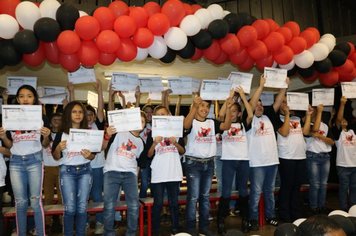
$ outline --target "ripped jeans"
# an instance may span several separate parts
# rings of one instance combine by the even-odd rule
[[[42,202],[42,191],[43,175],[42,152],[38,152],[36,153],[22,156],[18,155],[12,155],[9,168],[10,170],[10,177],[15,199],[16,207],[17,235],[20,236],[26,236],[27,220],[27,211],[30,201],[30,204],[34,212],[35,226],[37,235],[41,236],[45,235],[45,231],[44,212]]]

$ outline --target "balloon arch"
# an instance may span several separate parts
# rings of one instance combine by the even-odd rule
[[[173,62],[177,55],[185,59],[198,60],[203,57],[211,62],[216,64],[231,63],[237,66],[240,70],[247,71],[255,66],[260,70],[267,66],[287,69],[289,76],[298,73],[307,84],[318,79],[323,86],[333,86],[339,82],[350,81],[356,77],[356,54],[354,45],[350,42],[337,44],[335,37],[331,34],[320,35],[318,29],[311,27],[301,31],[298,23],[290,21],[281,26],[272,19],[257,19],[245,13],[234,14],[224,10],[220,5],[214,4],[204,8],[196,4],[191,5],[175,0],[169,0],[161,6],[155,2],[147,2],[143,7],[129,6],[123,1],[114,1],[107,7],[98,7],[91,16],[67,3],[61,4],[56,0],[44,0],[39,5],[28,1],[12,0],[0,0],[0,67],[18,65],[21,61],[26,65],[34,67],[41,65],[45,60],[53,64],[58,64],[69,71],[76,71],[80,65],[91,67],[97,64],[110,65],[117,59],[124,62],[145,60],[149,56],[165,63]]]

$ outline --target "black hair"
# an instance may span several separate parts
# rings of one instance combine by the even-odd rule
[[[324,215],[316,215],[309,218],[300,224],[298,228],[297,235],[298,236],[323,236],[331,231],[334,231],[343,230],[337,223],[336,221]]]
[[[96,117],[96,111],[94,107],[88,104],[87,106],[86,104],[86,110],[89,111],[93,112]]]

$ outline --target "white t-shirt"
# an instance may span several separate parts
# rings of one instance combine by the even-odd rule
[[[91,167],[94,168],[100,168],[104,167],[105,161],[105,155],[104,151],[102,151],[96,154],[94,159],[90,162]],[[98,130],[97,124],[93,123],[89,126],[89,128],[94,130]]]
[[[291,118],[290,116],[290,121],[289,126],[290,124],[289,132],[288,136],[285,137],[281,135],[277,132],[277,140],[278,152],[279,158],[293,160],[298,160],[305,159],[306,157],[306,144],[303,135],[303,134],[300,117],[293,116]],[[284,116],[280,116],[281,121],[284,122]]]
[[[7,169],[3,154],[0,153],[0,187],[5,186],[5,180]],[[0,140],[0,145],[1,147],[2,143]]]
[[[216,148],[215,125],[215,121],[211,119],[207,119],[203,122],[193,119],[191,130],[187,137],[186,151],[185,155],[200,158],[208,158],[216,156],[216,152],[217,146]]]
[[[180,156],[177,147],[170,143],[169,139],[165,138],[163,141],[155,146],[155,154],[150,167],[152,168],[151,177],[151,183],[173,182],[174,181],[182,181],[183,177],[182,166],[181,167]],[[177,141],[178,143],[178,138]]]
[[[9,131],[10,133],[13,144],[10,150],[13,155],[27,155],[31,154],[36,153],[42,150],[41,137],[40,130],[36,130],[38,131]]]
[[[58,161],[54,159],[52,153],[52,149],[53,141],[51,141],[48,147],[42,149],[43,157],[43,162],[45,166],[59,166],[60,161],[58,159]],[[52,140],[54,140],[56,133],[51,132]]]
[[[221,160],[248,160],[248,156],[247,149],[248,148],[247,141],[246,132],[244,126],[240,123],[232,123],[230,128],[228,131],[224,131],[224,132],[222,136],[222,155]]]
[[[67,148],[65,148],[62,152],[62,158],[58,161],[60,161],[60,165],[81,165],[90,162],[90,160],[86,159],[82,156],[80,152],[68,152]],[[61,141],[64,141],[69,139],[69,135],[63,132],[62,134]]]
[[[333,146],[329,145],[317,138],[312,137],[308,137],[306,142],[307,146],[307,151],[313,152],[316,153],[326,153],[331,151],[332,147]],[[318,132],[321,134],[326,137],[328,133],[328,127],[325,123],[321,122],[320,127]]]
[[[339,138],[336,142],[337,152],[336,164],[337,166],[348,167],[356,167],[356,138],[355,134],[353,130],[348,130],[347,132],[345,131],[341,131]]]
[[[132,133],[128,132],[120,132],[115,135],[115,137],[110,146],[107,155],[107,157],[104,168],[104,173],[110,171],[131,172],[137,175],[137,160],[140,156],[144,148],[144,143],[141,137],[135,137]]]

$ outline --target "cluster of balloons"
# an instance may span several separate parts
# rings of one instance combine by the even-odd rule
[[[40,65],[46,60],[54,64],[59,64],[69,71],[76,71],[80,65],[90,67],[98,64],[109,65],[118,60],[126,62],[134,60],[143,61],[149,56],[165,63],[172,63],[177,55],[184,59],[198,60],[202,57],[215,64],[232,63],[242,70],[249,70],[255,66],[262,71],[264,67],[277,67],[287,69],[290,75],[297,72],[309,83],[318,78],[324,86],[332,86],[340,81],[349,81],[356,76],[356,55],[354,45],[350,43],[336,44],[335,36],[327,33],[321,37],[319,31],[312,26],[302,31],[296,22],[290,21],[281,26],[271,19],[257,19],[245,13],[234,14],[226,11],[216,3],[204,8],[196,4],[190,5],[177,0],[168,0],[161,6],[155,2],[148,2],[143,6],[129,6],[124,2],[119,0],[111,2],[108,7],[98,7],[91,16],[68,3],[61,4],[56,0],[44,0],[39,5],[28,1],[12,0],[0,0],[0,67],[16,65],[22,61],[27,65],[35,67]]]

